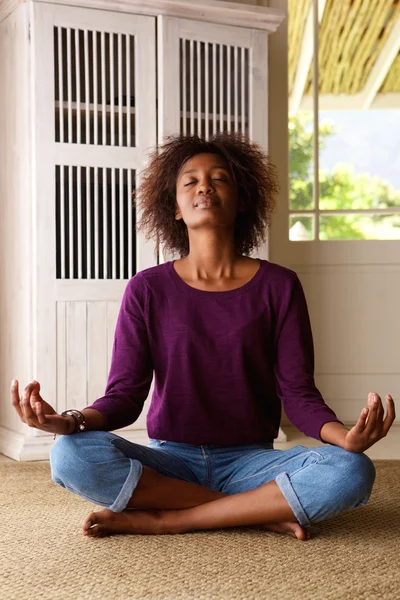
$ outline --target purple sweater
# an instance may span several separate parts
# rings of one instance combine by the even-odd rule
[[[154,372],[154,389],[147,417],[147,431],[150,438],[197,445],[233,446],[273,441],[277,436],[281,417],[281,400],[289,420],[303,433],[319,440],[321,427],[328,421],[341,422],[325,403],[314,383],[314,348],[309,315],[302,286],[296,273],[284,267],[261,259],[261,266],[251,280],[243,286],[234,290],[214,292],[195,289],[185,283],[177,273],[171,261],[141,271],[128,281],[123,297],[116,326],[110,372],[104,395],[88,407],[100,411],[106,418],[105,430],[112,431],[133,424],[139,416],[149,392]]]

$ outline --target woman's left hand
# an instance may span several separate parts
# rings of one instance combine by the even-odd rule
[[[379,395],[375,393],[370,393],[368,397],[368,408],[364,408],[356,424],[347,434],[344,440],[343,448],[348,451],[360,453],[363,452],[382,438],[386,436],[395,418],[395,403],[390,395],[386,396],[387,413],[385,419],[383,419],[384,409]]]

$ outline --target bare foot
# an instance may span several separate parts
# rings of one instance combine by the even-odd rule
[[[165,523],[163,516],[164,511],[158,510],[125,510],[121,512],[114,512],[108,509],[104,509],[99,511],[89,513],[82,523],[83,534],[92,537],[103,537],[115,534],[132,534],[157,535],[170,533]]]
[[[99,511],[89,513],[82,523],[83,534],[92,537],[104,537],[115,534],[130,534],[153,535],[176,534],[184,532],[172,521],[169,523],[167,518],[173,511],[151,510],[125,510],[121,512],[114,512],[108,509],[104,509]],[[311,538],[309,530],[305,529],[295,522],[281,522],[254,526],[254,527],[279,533],[292,535],[298,539],[304,541]]]
[[[282,522],[278,523],[270,523],[263,525],[255,526],[263,529],[272,531],[277,533],[288,534],[293,536],[300,540],[304,541],[311,538],[311,534],[309,530],[304,528],[300,524],[293,522]]]

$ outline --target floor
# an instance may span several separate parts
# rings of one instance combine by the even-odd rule
[[[390,430],[387,436],[365,451],[365,454],[373,460],[377,460],[382,459],[386,460],[393,459],[400,459],[400,425],[393,425]],[[321,446],[321,442],[312,438],[309,438],[300,433],[296,428],[285,426],[283,428],[284,432],[287,436],[287,442],[283,443],[275,443],[274,446],[277,449],[288,449],[299,444],[309,447]],[[0,453],[0,462],[16,462],[9,458]]]

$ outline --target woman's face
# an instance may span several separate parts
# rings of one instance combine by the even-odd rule
[[[202,226],[214,226],[218,225],[233,226],[238,210],[238,200],[236,183],[225,158],[217,154],[201,153],[191,158],[183,164],[178,174],[176,184],[176,198],[177,202],[175,218],[183,220],[188,228],[195,229]]]

